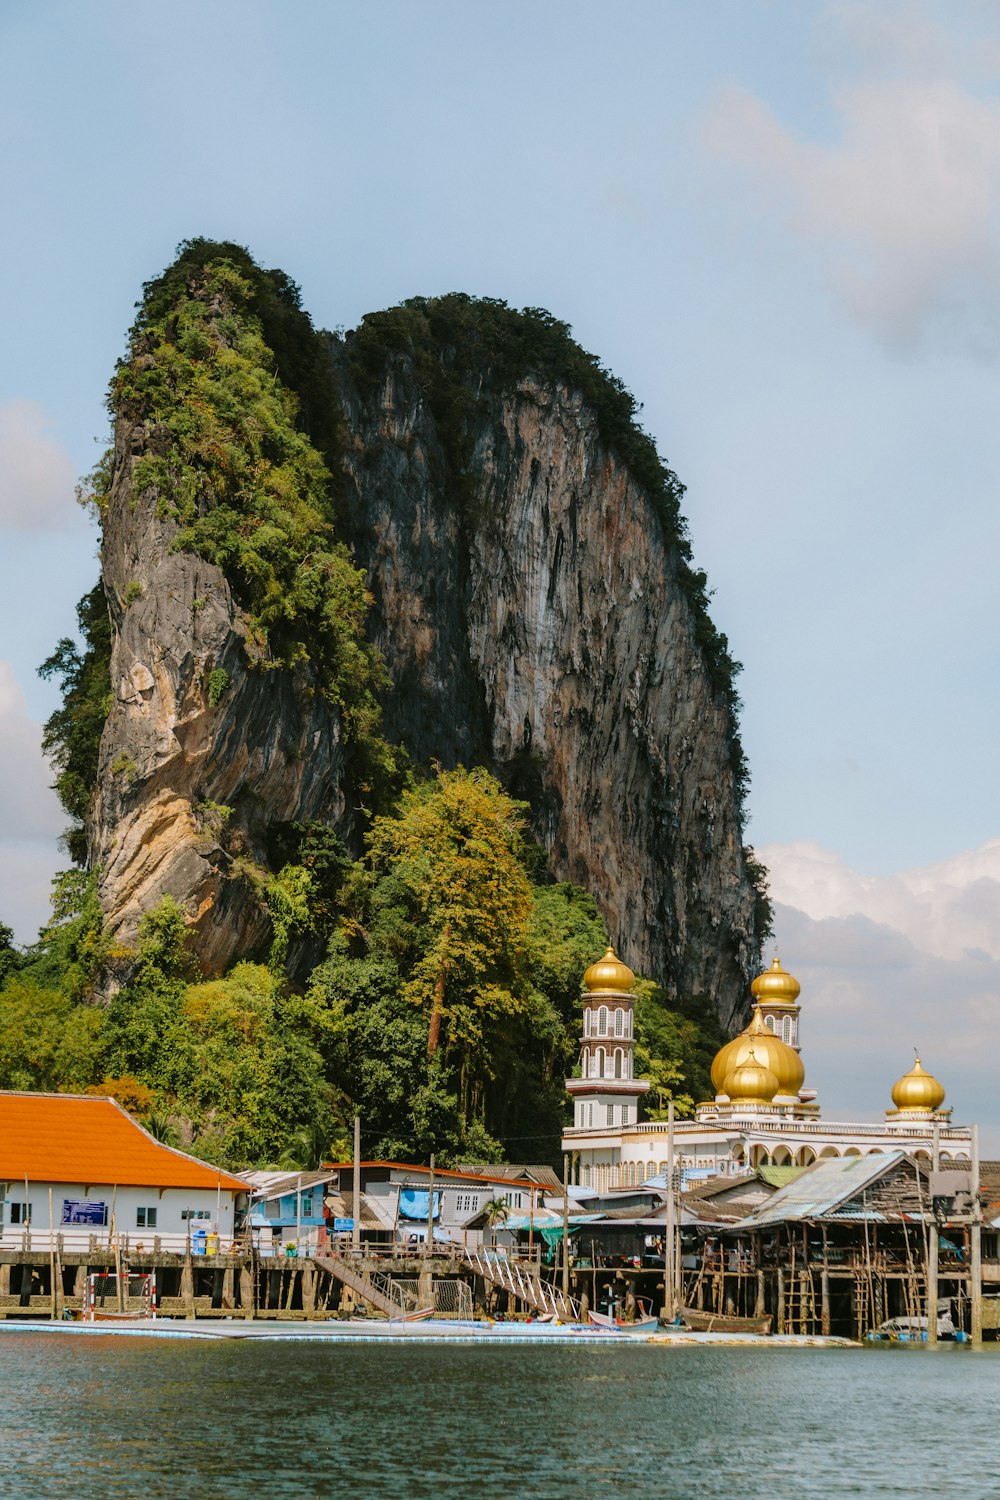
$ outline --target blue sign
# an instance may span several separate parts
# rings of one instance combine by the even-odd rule
[[[84,1200],[63,1200],[61,1221],[63,1225],[90,1225],[103,1227],[107,1220],[106,1203],[102,1201]]]
[[[345,1233],[353,1231],[355,1222],[353,1218],[334,1218],[334,1229],[335,1233]]]

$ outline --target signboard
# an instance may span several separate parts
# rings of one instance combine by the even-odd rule
[[[347,1233],[353,1231],[355,1222],[353,1218],[334,1218],[334,1233]]]
[[[86,1200],[63,1200],[61,1221],[63,1225],[78,1225],[105,1226],[107,1218],[106,1202],[102,1201]]]

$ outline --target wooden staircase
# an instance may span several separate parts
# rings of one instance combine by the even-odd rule
[[[334,1277],[374,1308],[391,1318],[400,1319],[417,1310],[416,1306],[409,1308],[398,1298],[392,1296],[391,1282],[380,1285],[366,1269],[358,1268],[341,1258],[316,1253],[312,1257],[316,1266]]]
[[[554,1315],[563,1321],[572,1322],[579,1318],[579,1307],[574,1301],[542,1279],[536,1267],[528,1263],[505,1258],[484,1249],[466,1248],[463,1253],[465,1264],[486,1282],[505,1291],[532,1310],[542,1315]]]

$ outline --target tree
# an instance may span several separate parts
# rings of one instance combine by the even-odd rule
[[[485,1203],[483,1210],[486,1222],[490,1229],[492,1241],[495,1247],[497,1226],[505,1227],[508,1221],[510,1213],[509,1206],[505,1200],[500,1198],[492,1198]]]

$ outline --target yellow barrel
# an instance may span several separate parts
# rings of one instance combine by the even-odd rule
[[[218,1233],[208,1233],[206,1240],[206,1246],[205,1253],[210,1256],[218,1254],[220,1239]]]

